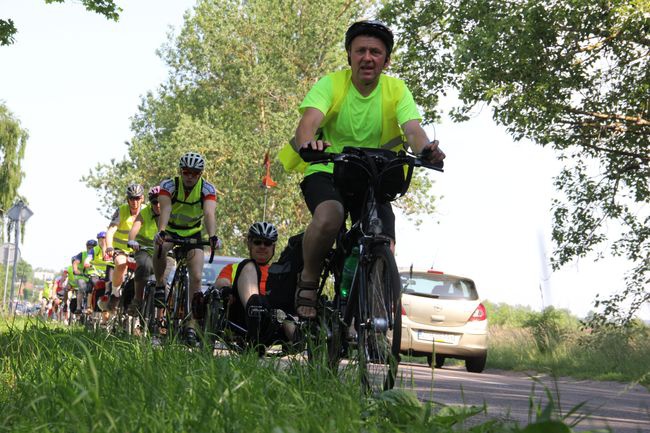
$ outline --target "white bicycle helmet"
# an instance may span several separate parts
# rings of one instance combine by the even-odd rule
[[[203,171],[205,166],[205,161],[203,157],[199,154],[194,152],[188,152],[181,157],[179,163],[179,168],[182,169],[186,168],[194,170]]]
[[[263,222],[256,222],[250,226],[248,233],[248,238],[260,238],[268,240],[274,242],[276,242],[278,238],[278,233],[276,229],[273,224],[267,222],[261,221]]]
[[[128,198],[133,198],[142,197],[144,193],[144,189],[142,185],[134,183],[127,185],[126,192],[126,194]]]

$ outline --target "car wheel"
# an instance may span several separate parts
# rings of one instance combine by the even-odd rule
[[[469,372],[476,373],[480,373],[484,370],[486,362],[486,355],[468,358],[465,360],[466,370]]]
[[[435,355],[435,365],[434,363],[435,368],[441,368],[444,364],[446,357],[442,355]],[[425,357],[427,357],[427,361],[429,366],[432,366],[433,360],[433,354],[429,354]]]

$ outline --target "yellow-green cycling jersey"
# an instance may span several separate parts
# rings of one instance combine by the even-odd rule
[[[379,83],[377,91],[381,93],[377,101],[381,116],[380,124],[381,129],[376,146],[385,149],[389,149],[396,152],[404,149],[404,139],[398,119],[398,105],[404,98],[408,98],[409,118],[419,118],[419,113],[413,110],[415,105],[410,103],[412,96],[402,80],[382,74]],[[325,78],[331,86],[331,102],[321,123],[317,136],[321,135],[324,129],[336,121],[352,85],[350,68],[329,74]],[[327,167],[323,164],[315,164],[310,166],[302,160],[295,150],[295,137],[279,151],[278,157],[286,171],[294,171],[312,173],[316,171],[332,171],[331,164]],[[325,151],[340,152],[345,144],[332,142],[332,146]],[[367,143],[359,143],[356,145],[367,145]]]

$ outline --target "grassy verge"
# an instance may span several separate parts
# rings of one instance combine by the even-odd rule
[[[420,403],[410,391],[392,390],[371,398],[360,395],[357,376],[352,368],[345,370],[337,377],[328,371],[303,362],[274,359],[258,359],[256,355],[215,357],[208,351],[191,351],[172,345],[154,348],[145,340],[121,339],[101,333],[93,334],[74,328],[51,327],[37,320],[1,324],[0,318],[0,431],[23,432],[43,431],[52,432],[187,432],[399,432],[530,432],[534,425],[523,427],[494,420],[480,423],[468,421],[474,415],[485,412],[483,408],[456,408]],[[541,418],[549,433],[570,431],[561,422]]]
[[[529,328],[516,328],[493,326],[490,329],[490,345],[487,364],[488,368],[496,368],[508,370],[546,372],[559,376],[568,376],[580,379],[613,380],[628,383],[639,383],[650,388],[650,328],[612,329],[596,333],[578,329],[565,329],[554,337],[541,336]]]

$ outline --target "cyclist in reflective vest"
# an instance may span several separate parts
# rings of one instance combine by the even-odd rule
[[[140,211],[143,202],[144,188],[141,184],[132,183],[126,187],[127,203],[120,206],[114,213],[106,233],[107,254],[113,255],[114,267],[111,280],[111,297],[109,308],[111,311],[117,304],[118,300],[121,295],[121,289],[127,270],[127,255],[133,251],[128,245],[128,236],[134,222]]]
[[[140,314],[143,301],[144,288],[147,280],[153,272],[153,261],[152,257],[154,248],[153,243],[154,237],[158,231],[158,220],[160,213],[160,205],[158,199],[160,190],[160,186],[153,186],[148,193],[149,204],[144,206],[134,222],[129,234],[128,246],[135,251],[134,257],[136,262],[136,267],[134,275],[134,286],[135,292],[133,300],[129,305],[127,311],[129,315],[136,316]],[[168,274],[173,266],[174,262],[169,256],[164,279],[166,280]],[[162,300],[160,295],[158,299],[164,301],[164,291],[163,293]]]
[[[77,303],[75,313],[80,314],[83,303],[82,300],[86,297],[87,305],[89,305],[92,288],[91,278],[100,276],[99,271],[94,267],[93,262],[94,258],[103,254],[95,239],[91,239],[86,242],[86,249],[72,258],[72,263],[71,267],[72,273],[72,284],[77,287]]]
[[[98,244],[95,248],[96,252],[93,256],[91,263],[96,270],[99,277],[103,279],[109,279],[108,268],[112,266],[113,262],[108,260],[107,261],[108,257],[106,253],[106,231],[102,231],[97,234],[97,240]]]
[[[190,238],[201,240],[201,232],[204,225],[212,247],[218,249],[219,241],[216,235],[216,222],[215,218],[216,204],[216,190],[214,186],[202,177],[205,166],[205,160],[200,154],[193,152],[188,152],[181,157],[179,163],[180,176],[165,180],[160,185],[159,201],[160,205],[160,214],[158,224],[159,230],[154,239],[155,249],[153,258],[157,289],[158,294],[164,291],[164,274],[166,267],[166,256],[173,244],[164,241],[167,237]],[[190,300],[200,289],[204,258],[203,246],[198,246],[188,251],[187,258],[189,277],[189,290]],[[197,341],[195,320],[191,318],[184,333],[188,345],[195,345]]]
[[[299,279],[296,292],[297,313],[302,317],[313,318],[316,314],[316,293],[321,266],[343,223],[347,210],[355,220],[360,212],[361,200],[345,200],[334,182],[332,164],[308,166],[297,164],[296,153],[300,148],[340,152],[345,146],[381,148],[400,150],[406,143],[417,153],[430,148],[432,161],[442,160],[445,155],[438,147],[437,141],[431,142],[420,124],[421,118],[410,91],[401,80],[382,74],[389,64],[394,42],[393,33],[380,21],[359,21],[349,27],[345,36],[345,46],[350,69],[325,76],[311,88],[300,107],[301,117],[293,141],[280,152],[279,157],[286,169],[304,171],[305,175],[301,187],[307,205],[313,217],[305,232],[303,243],[304,268]],[[385,234],[395,241],[394,215],[389,202],[377,208],[384,225]]]

